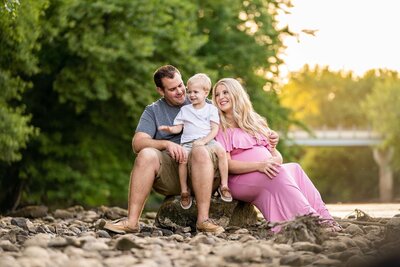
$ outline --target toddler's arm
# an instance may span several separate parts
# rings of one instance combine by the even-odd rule
[[[159,126],[158,130],[163,131],[165,131],[173,134],[177,134],[181,132],[183,128],[183,124],[178,124],[180,125],[168,126],[165,125]]]
[[[204,145],[206,144],[215,138],[218,133],[219,128],[219,124],[215,123],[216,122],[211,122],[211,130],[208,135],[195,141],[194,141],[193,145]]]

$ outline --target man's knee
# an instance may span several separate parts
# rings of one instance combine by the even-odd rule
[[[138,153],[135,162],[134,167],[137,168],[145,167],[146,168],[152,168],[157,169],[159,165],[159,160],[158,155],[156,150],[152,148],[144,148]]]
[[[209,153],[205,146],[199,146],[193,148],[191,154],[192,152],[191,158],[192,162],[196,162],[197,164],[202,163],[210,163],[211,161]]]

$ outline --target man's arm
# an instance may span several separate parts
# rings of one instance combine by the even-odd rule
[[[168,142],[170,141],[165,140],[156,140],[146,133],[142,132],[136,132],[132,140],[132,144],[133,150],[135,153],[139,153],[143,148],[150,147],[155,148],[159,150],[163,150],[166,149],[167,143]]]
[[[136,132],[132,140],[132,148],[135,153],[139,153],[143,149],[148,147],[153,148],[160,150],[167,150],[171,157],[180,163],[187,161],[187,154],[184,150],[180,145],[170,141],[166,140],[156,140],[146,133],[142,132]]]

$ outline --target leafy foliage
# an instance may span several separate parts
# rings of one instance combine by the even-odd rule
[[[371,148],[367,147],[352,148],[338,147],[333,148],[307,148],[301,165],[307,170],[307,173],[317,187],[326,202],[359,202],[375,200],[379,198],[378,194],[379,190],[378,171],[378,167],[374,161]]]
[[[266,1],[262,0],[250,1],[232,1],[228,4],[224,1],[207,0],[201,2],[199,11],[199,32],[208,33],[209,41],[199,50],[198,54],[205,58],[207,68],[214,70],[216,78],[231,77],[239,79],[247,90],[257,111],[268,119],[273,126],[283,130],[288,127],[288,111],[281,107],[275,90],[278,67],[282,62],[278,55],[283,48],[281,39],[283,35],[291,35],[287,28],[277,30],[275,17],[282,6],[289,5],[289,1]]]
[[[400,99],[399,78],[396,72],[385,70],[370,70],[361,77],[356,77],[350,72],[334,72],[325,67],[316,66],[312,68],[306,65],[298,72],[292,73],[289,83],[283,88],[281,96],[283,105],[293,110],[294,119],[299,120],[312,129],[341,127],[346,129],[359,128],[367,130],[372,126],[375,131],[382,133],[385,138],[384,146],[392,146],[396,148],[396,157],[391,166],[399,166],[400,149],[397,141],[400,135],[399,129],[400,115],[396,106]],[[303,148],[304,154],[301,162],[306,171],[314,181],[321,193],[327,201],[363,201],[377,198],[378,179],[377,164],[373,161],[371,148],[342,148]]]
[[[294,119],[302,121],[312,128],[321,127],[335,128],[341,126],[344,128],[351,128],[355,126],[360,128],[368,126],[368,122],[364,114],[359,107],[362,100],[371,90],[371,86],[370,81],[359,80],[350,72],[339,71],[339,72],[330,71],[328,67],[320,67],[310,68],[307,64],[298,72],[292,73],[288,84],[283,87],[281,97],[283,105],[293,110]]]
[[[37,61],[34,55],[38,48],[35,44],[38,38],[38,32],[30,29],[30,26],[39,24],[40,8],[46,3],[43,1],[37,1],[33,3],[29,3],[20,8],[20,16],[15,18],[7,12],[17,12],[17,6],[15,1],[6,1],[4,5],[7,11],[0,9],[0,27],[1,31],[0,44],[0,88],[2,88],[0,92],[0,160],[9,163],[17,161],[21,159],[20,149],[25,148],[27,143],[33,136],[37,134],[37,130],[30,124],[31,116],[25,112],[25,106],[21,99],[23,93],[32,85],[23,78],[37,72]]]
[[[111,204],[126,205],[126,200],[130,171],[134,157],[129,144],[141,113],[145,106],[158,98],[152,80],[152,72],[162,64],[173,64],[181,70],[184,78],[197,72],[208,72],[215,79],[230,76],[240,78],[246,85],[255,103],[255,107],[269,118],[274,118],[273,125],[283,125],[288,112],[280,107],[275,91],[264,92],[262,87],[271,80],[264,73],[277,73],[277,67],[281,62],[276,55],[282,46],[280,36],[288,33],[285,29],[277,30],[274,19],[277,10],[288,4],[288,1],[232,1],[228,5],[220,1],[207,1],[197,2],[176,0],[164,1],[99,0],[93,1],[63,0],[29,0],[21,3],[14,17],[10,15],[0,17],[0,86],[5,89],[0,93],[0,106],[2,119],[0,125],[0,151],[5,153],[1,160],[0,183],[0,210],[10,209],[16,203],[39,203],[64,206],[79,203],[85,205]],[[256,31],[251,32],[243,26],[248,20],[258,24]],[[248,18],[239,20],[239,15],[245,13]],[[226,15],[219,16],[219,11],[226,11]]]
[[[374,73],[378,80],[374,85],[371,93],[366,98],[362,106],[363,110],[371,121],[373,129],[377,132],[381,133],[384,138],[384,143],[381,145],[386,149],[390,147],[394,148],[394,157],[392,166],[399,171],[400,167],[400,146],[398,141],[400,137],[400,110],[398,106],[400,102],[400,76],[397,72],[381,70]]]
[[[2,0],[2,2],[0,6],[0,14],[8,15],[6,13],[11,16],[14,17],[16,16],[18,5],[19,7],[20,3],[18,0]]]

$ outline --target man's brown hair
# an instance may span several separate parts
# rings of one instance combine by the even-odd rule
[[[164,89],[162,82],[163,77],[164,78],[168,78],[170,79],[174,78],[175,73],[178,73],[180,76],[180,74],[179,70],[175,67],[171,65],[166,65],[162,66],[156,70],[153,77],[155,85],[160,88]]]

